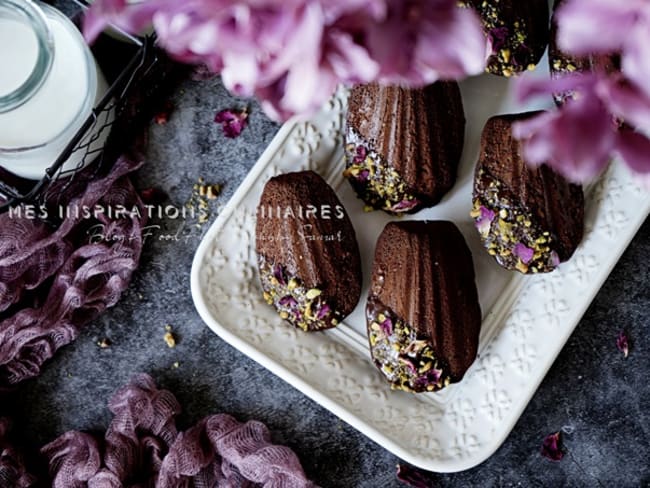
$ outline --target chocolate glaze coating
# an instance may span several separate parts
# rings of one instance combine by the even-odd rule
[[[494,74],[508,77],[528,69],[533,69],[539,62],[547,46],[549,37],[549,12],[547,0],[461,0],[462,4],[474,8],[481,16],[486,34],[492,42],[493,52],[489,60],[486,71]]]
[[[570,258],[582,239],[584,226],[584,199],[581,186],[572,184],[546,165],[535,168],[528,166],[522,157],[521,143],[512,136],[511,129],[514,122],[534,116],[538,111],[523,114],[494,116],[487,122],[482,135],[480,155],[475,173],[473,197],[475,206],[472,215],[475,219],[485,246],[501,265],[509,269],[516,269],[524,273],[552,271],[559,263]],[[528,260],[528,252],[534,256]]]
[[[481,323],[481,315],[471,254],[460,231],[453,223],[445,221],[405,221],[388,223],[379,238],[376,247],[367,313],[369,329],[376,309],[387,309],[399,320],[415,331],[418,341],[424,341],[425,347],[430,348],[441,370],[441,377],[448,377],[450,382],[460,381],[476,357]],[[411,381],[404,384],[398,378],[393,380],[393,387],[415,391],[427,391],[426,385]],[[377,355],[373,354],[376,364],[386,374]],[[434,384],[434,390],[441,388],[444,384]]]
[[[360,298],[362,277],[359,250],[354,229],[344,208],[332,189],[320,176],[311,171],[284,174],[271,178],[265,186],[257,210],[256,239],[256,251],[260,258],[260,270],[268,264],[282,267],[285,278],[296,278],[299,283],[298,289],[321,291],[319,298],[332,309],[335,322],[320,320],[310,323],[306,330],[319,330],[334,326],[342,318],[351,313]],[[297,321],[288,316],[289,321],[297,325]],[[276,299],[273,303],[279,311]]]
[[[413,212],[422,207],[435,205],[454,186],[464,141],[465,119],[459,85],[455,82],[439,82],[420,89],[410,89],[397,86],[361,85],[354,87],[349,98],[347,122],[348,130],[346,141],[348,146],[354,145],[348,153],[347,164],[349,169],[360,145],[369,152],[376,152],[379,159],[377,166],[394,170],[406,186],[401,193],[408,194],[417,199],[417,204],[402,211]],[[376,202],[370,201],[373,196],[364,198],[372,207],[390,210],[383,198],[377,196],[375,191]],[[351,176],[350,180],[362,199],[365,186],[359,184],[359,180]],[[394,197],[392,203],[399,202],[405,195]],[[381,188],[390,194],[390,188]]]

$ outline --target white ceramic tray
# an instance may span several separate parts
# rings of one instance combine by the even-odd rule
[[[206,235],[195,256],[191,277],[192,295],[201,317],[215,333],[402,459],[426,470],[452,472],[471,468],[489,457],[505,439],[600,287],[650,210],[649,192],[636,185],[622,165],[616,164],[587,194],[586,229],[585,239],[572,259],[551,274],[526,277],[502,270],[482,248],[470,217],[472,171],[478,155],[480,133],[486,119],[493,114],[517,112],[529,107],[517,106],[511,99],[509,81],[487,75],[464,81],[461,86],[468,121],[464,153],[457,184],[439,206],[405,218],[454,220],[464,234],[473,253],[483,317],[478,358],[462,382],[435,393],[415,395],[391,390],[370,361],[363,313],[376,237],[391,217],[381,212],[364,213],[349,184],[342,180],[342,141],[347,93],[342,88],[322,112],[308,122],[293,121],[284,125]],[[286,324],[262,299],[256,266],[255,245],[255,209],[264,184],[272,175],[309,168],[319,172],[334,187],[349,213],[356,230],[362,255],[364,286],[361,302],[353,313],[336,330],[306,334]]]

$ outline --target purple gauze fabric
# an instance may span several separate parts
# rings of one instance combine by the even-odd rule
[[[34,477],[27,473],[20,455],[12,446],[7,439],[8,432],[10,428],[10,422],[4,418],[0,418],[0,487],[25,488],[32,486],[36,480]]]
[[[0,215],[0,395],[25,379],[39,375],[42,364],[60,348],[75,339],[81,327],[108,307],[113,306],[130,282],[131,276],[138,264],[142,246],[141,229],[145,223],[146,213],[141,201],[126,175],[141,165],[126,158],[120,158],[108,176],[92,181],[83,189],[68,188],[58,199],[64,209],[67,203],[66,217],[56,230],[37,219],[7,214]],[[91,219],[84,218],[82,209],[93,209],[97,205],[103,208],[122,206],[130,211],[136,206],[140,211],[118,216],[99,213]],[[90,242],[88,232],[95,225],[104,236],[127,237],[122,239]]]
[[[88,434],[70,431],[44,447],[42,451],[49,460],[53,488],[214,488],[246,488],[251,487],[278,488],[316,488],[306,478],[299,461],[289,448],[270,444],[269,430],[261,423],[253,421],[241,424],[229,415],[214,415],[206,418],[184,433],[177,433],[174,417],[181,411],[178,402],[170,392],[158,389],[150,376],[142,374],[135,377],[130,384],[117,392],[108,404],[114,418],[104,438],[99,440]]]

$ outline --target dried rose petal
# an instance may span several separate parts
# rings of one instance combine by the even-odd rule
[[[392,335],[393,331],[393,325],[392,321],[390,317],[387,317],[380,325],[383,331],[386,335]]]
[[[561,432],[557,432],[547,436],[544,440],[542,446],[541,450],[541,454],[548,459],[554,461],[560,461],[564,457],[564,453],[562,447]]]
[[[278,303],[282,306],[289,306],[290,308],[294,308],[299,304],[297,303],[296,299],[289,295],[287,295],[280,299]]]
[[[512,251],[514,255],[521,259],[524,264],[528,264],[533,258],[534,254],[534,250],[528,247],[521,243],[517,243]]]
[[[550,255],[551,263],[552,266],[556,267],[560,265],[560,260],[559,256],[556,251],[551,251]]]
[[[440,369],[433,368],[427,372],[427,380],[431,383],[438,383],[442,376],[443,371]]]
[[[159,125],[165,125],[168,121],[172,112],[175,107],[171,101],[166,101],[160,111],[154,115],[154,122]]]
[[[616,343],[617,347],[623,354],[625,358],[627,358],[629,353],[629,347],[628,338],[625,332],[621,331],[618,336],[617,339]]]
[[[222,124],[222,128],[224,135],[228,138],[235,138],[239,136],[247,125],[249,116],[248,109],[240,110],[225,109],[217,113],[214,120],[217,123]]]
[[[427,475],[427,473],[409,465],[401,464],[397,464],[397,479],[408,486],[415,488],[432,488],[434,485],[432,480]]]
[[[148,188],[140,191],[140,195],[143,202],[148,205],[157,205],[162,203],[167,200],[168,196],[164,191],[158,188]]]
[[[394,211],[406,211],[410,210],[415,207],[420,203],[417,199],[412,199],[414,200],[403,200],[398,203],[389,210]]]
[[[492,45],[493,52],[497,52],[506,44],[506,40],[508,36],[509,32],[507,27],[497,27],[489,31],[488,35]]]
[[[323,304],[318,311],[317,315],[317,319],[320,320],[326,317],[331,311],[331,309],[329,305],[325,304]]]
[[[356,155],[353,160],[354,163],[363,163],[367,155],[367,149],[363,146],[358,146],[356,150]]]
[[[417,374],[417,369],[411,360],[408,359],[400,356],[398,359],[400,363],[401,363],[409,369],[413,374]]]
[[[282,286],[286,284],[286,282],[282,268],[280,265],[274,265],[273,268],[273,274],[274,276]]]
[[[480,206],[479,209],[480,214],[479,215],[475,222],[476,227],[480,234],[484,235],[488,233],[492,222],[496,216],[495,212],[483,206]]]

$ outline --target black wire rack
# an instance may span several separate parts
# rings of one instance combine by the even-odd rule
[[[154,35],[138,38],[113,30],[111,34],[102,34],[92,48],[93,53],[109,84],[108,90],[58,157],[48,168],[41,179],[37,181],[20,178],[0,166],[0,214],[20,204],[42,205],[54,202],[73,184],[83,184],[82,179],[89,181],[110,170],[118,155],[129,143],[127,139],[132,135],[138,123],[151,116],[151,110],[147,110],[147,102],[161,97],[153,95],[160,90],[169,74],[172,63],[156,48]],[[72,20],[78,25],[86,5],[74,0],[78,8]],[[64,167],[67,159],[82,152],[79,162],[73,169]],[[107,138],[105,144],[97,144],[103,138]],[[117,151],[108,151],[111,146]]]

